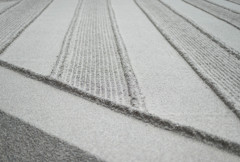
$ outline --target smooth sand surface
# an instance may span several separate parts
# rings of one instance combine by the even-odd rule
[[[56,0],[36,19],[34,23],[29,26],[21,35],[18,39],[14,41],[0,57],[0,59],[4,60],[8,62],[27,69],[31,69],[33,71],[43,75],[50,75],[53,67],[60,52],[61,47],[64,37],[74,13],[75,7],[76,9],[77,0],[68,0],[70,1],[62,0]]]
[[[236,28],[213,16],[205,12],[186,3],[180,0],[162,0],[163,2],[167,4],[171,7],[177,12],[188,19],[194,22],[206,32],[209,33],[216,38],[227,45],[228,46],[238,51],[240,51],[240,30],[236,29]]]
[[[165,119],[169,119],[178,123],[191,126],[236,142],[240,143],[240,122],[236,117],[215,94],[198,76],[182,58],[167,42],[138,8],[133,1],[123,0],[113,0],[112,2],[121,34],[126,45],[133,68],[137,76],[142,91],[146,98],[146,107],[149,112],[157,115]]]
[[[42,130],[47,133],[67,142],[107,161],[187,161],[234,161],[239,161],[239,157],[198,142],[192,140],[165,130],[160,129],[118,113],[112,111],[103,107],[82,99],[39,82],[25,77],[14,72],[1,67],[0,72],[1,81],[0,84],[1,93],[0,94],[1,110],[22,120]]]

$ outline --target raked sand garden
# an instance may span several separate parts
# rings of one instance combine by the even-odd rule
[[[0,161],[6,162],[11,161],[126,161],[190,161],[240,161],[240,0],[40,0],[0,0]]]

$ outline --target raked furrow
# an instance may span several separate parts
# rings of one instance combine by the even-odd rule
[[[237,9],[236,10],[236,5],[232,4],[231,5],[227,2],[223,0],[224,1],[219,0],[215,1],[217,0],[202,0],[204,1],[216,6],[217,6],[230,11],[231,12],[233,12],[237,14],[240,14],[240,12],[239,8]]]
[[[240,29],[240,14],[236,13],[224,8],[207,1],[208,0],[182,0],[185,2],[197,8],[206,12],[223,21],[224,21],[229,24],[237,28],[238,29]]]
[[[110,2],[107,0],[97,1],[99,0],[80,0],[76,8],[74,16],[65,37],[60,54],[51,75],[51,77],[97,96],[114,101],[121,104],[127,105],[131,105],[135,107],[143,107],[142,101],[136,79],[127,56],[124,46],[121,41],[120,35],[118,33],[116,24],[113,13],[111,9]]]
[[[226,0],[236,4],[240,5],[240,0]]]
[[[0,16],[0,54],[20,35],[22,31],[30,25],[44,10],[44,9],[48,7],[52,1],[53,0],[40,0],[42,1],[36,0],[22,0],[19,4],[11,8],[2,14]]]
[[[208,36],[204,34],[194,26],[174,11],[168,6],[162,2],[157,0],[134,0],[137,4],[150,20],[159,31],[173,47],[177,50],[196,72],[215,92],[231,109],[238,117],[240,120],[240,60],[233,55],[229,53],[226,49],[220,46],[215,42],[211,40]]]
[[[21,0],[15,1],[2,1],[0,0],[0,15],[7,11],[9,9],[13,7],[21,2]]]

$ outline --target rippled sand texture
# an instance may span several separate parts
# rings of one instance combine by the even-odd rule
[[[106,0],[101,1],[95,0],[84,1],[80,0],[77,7],[69,29],[67,33],[59,56],[55,68],[54,68],[51,76],[56,79],[97,96],[114,101],[121,104],[128,105],[133,105],[139,108],[138,99],[138,95],[136,91],[132,92],[132,89],[136,89],[136,83],[131,83],[135,78],[130,66],[128,59],[116,32],[116,25],[112,19],[114,18],[109,7],[109,2]]]

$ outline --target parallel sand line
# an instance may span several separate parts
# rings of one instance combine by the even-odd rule
[[[119,55],[120,55],[121,63],[123,67],[125,77],[127,81],[129,93],[131,94],[132,98],[131,104],[135,107],[139,107],[144,110],[147,111],[145,103],[145,99],[141,91],[139,84],[135,75],[128,56],[126,46],[125,46],[118,27],[114,11],[111,4],[111,0],[108,0],[108,10],[109,10],[112,27],[116,41]]]
[[[240,5],[240,1],[238,0],[225,0],[239,5]]]
[[[208,1],[223,7],[227,9],[231,9],[229,10],[233,11],[237,13],[240,13],[240,6],[238,5],[225,0],[208,0]]]
[[[15,6],[21,2],[21,0],[19,0],[14,3],[6,7],[1,10],[0,11],[0,16],[2,14],[11,8]],[[3,1],[6,2],[8,1]],[[1,2],[1,1],[0,0],[0,2]]]
[[[45,132],[25,122],[2,111],[0,111],[0,130],[1,128],[0,135],[0,161],[89,161],[93,162],[102,161],[97,157],[77,147],[73,146],[62,140],[54,136],[52,136]]]
[[[115,101],[122,104],[128,105],[130,104],[141,109],[145,109],[144,98],[142,97],[138,83],[133,71],[124,45],[118,30],[113,11],[110,3],[108,0],[100,1],[92,0],[88,1],[80,0],[79,1],[67,33],[66,33],[60,54],[52,71],[51,76],[72,86],[91,93],[94,95]]]
[[[39,16],[40,16],[43,11],[51,4],[53,0],[40,0],[42,1],[36,0],[22,0],[21,3],[15,6],[8,10],[0,16],[0,54],[4,52],[4,51],[21,33]]]
[[[181,17],[197,29],[202,33],[204,34],[210,39],[216,43],[221,47],[223,48],[228,52],[236,57],[240,60],[240,51],[234,49],[221,40],[215,36],[214,36],[204,28],[199,26],[198,24],[189,18],[186,17],[181,14],[175,10],[167,4],[162,1],[162,3],[175,13]]]
[[[176,50],[189,64],[195,71],[213,90],[237,116],[240,120],[240,104],[239,100],[240,88],[240,63],[238,59],[232,55],[224,48],[220,46],[215,42],[210,39],[200,31],[196,28],[190,23],[164,3],[160,1],[155,0],[151,0],[146,3],[145,1],[141,0],[134,1],[153,24],[156,28]]]
[[[202,0],[205,1],[211,4],[225,9],[225,10],[229,10],[231,12],[238,14],[240,14],[240,11],[236,11],[230,8],[223,6],[225,5],[218,4],[211,0],[210,1],[208,0]]]
[[[236,155],[240,157],[240,144],[233,142],[211,134],[196,129],[188,126],[185,126],[160,118],[159,117],[138,109],[131,107],[119,104],[109,100],[97,96],[91,95],[93,94],[78,89],[67,84],[61,82],[51,77],[38,74],[26,69],[18,67],[12,64],[10,64],[4,61],[0,60],[0,66],[13,71],[20,74],[24,76],[41,82],[49,85],[53,87],[83,98],[90,101],[103,106],[109,109],[114,111],[128,116],[156,127],[159,128],[174,132],[181,135],[195,140],[206,144],[214,147],[228,152]]]
[[[213,16],[231,25],[240,30],[240,15],[238,13],[234,12],[231,11],[218,6],[208,1],[202,0],[182,0],[185,2]]]

